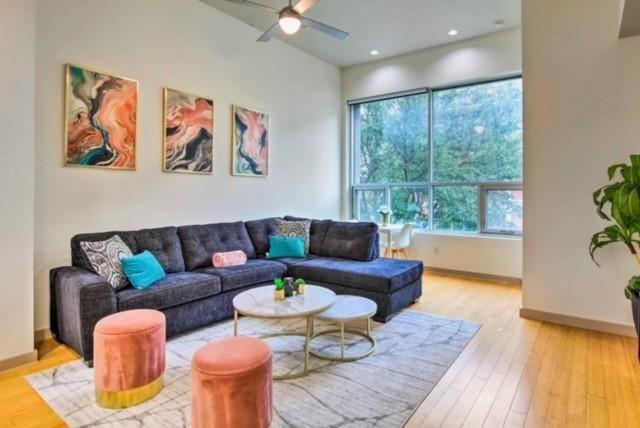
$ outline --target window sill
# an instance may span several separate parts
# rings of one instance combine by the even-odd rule
[[[421,235],[442,236],[458,238],[483,239],[498,240],[522,241],[522,235],[496,234],[491,233],[469,232],[441,231],[430,230],[422,229],[414,229],[414,235]]]

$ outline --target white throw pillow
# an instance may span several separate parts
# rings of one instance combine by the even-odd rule
[[[118,235],[115,235],[105,241],[85,242],[80,242],[80,246],[87,257],[96,273],[102,277],[117,291],[127,286],[129,282],[123,272],[122,267],[121,259],[125,257],[129,257],[133,256],[132,251]]]

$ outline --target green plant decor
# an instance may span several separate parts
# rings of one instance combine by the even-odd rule
[[[280,290],[284,290],[285,286],[285,283],[283,279],[281,278],[276,278],[275,280],[274,278],[275,289],[279,291]]]
[[[595,191],[593,195],[593,200],[597,208],[596,211],[601,218],[612,223],[601,231],[592,236],[590,246],[590,254],[593,261],[599,266],[593,254],[599,249],[616,242],[623,243],[640,265],[640,257],[639,253],[640,247],[640,155],[630,155],[631,164],[616,164],[608,167],[608,177],[610,182],[618,176],[622,180],[608,184]],[[632,295],[638,296],[640,292],[640,276],[633,276],[625,289],[625,296],[630,299]]]
[[[295,283],[297,284],[295,285],[305,285],[306,283],[304,279],[300,278],[298,279],[297,279]]]

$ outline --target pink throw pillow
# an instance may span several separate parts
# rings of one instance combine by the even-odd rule
[[[214,253],[212,259],[212,263],[214,267],[218,268],[234,266],[246,264],[247,258],[246,254],[243,251],[239,250],[238,251],[222,252]]]

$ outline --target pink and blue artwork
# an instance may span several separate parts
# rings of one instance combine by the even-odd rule
[[[213,174],[213,140],[214,118],[214,105],[212,100],[166,88],[164,92],[164,142],[163,171],[178,172],[208,174]]]
[[[269,115],[262,112],[244,107],[233,106],[232,110],[233,122],[233,132],[232,139],[233,143],[232,164],[232,174],[243,176],[267,177],[269,172],[269,157],[270,153],[269,140]]]

